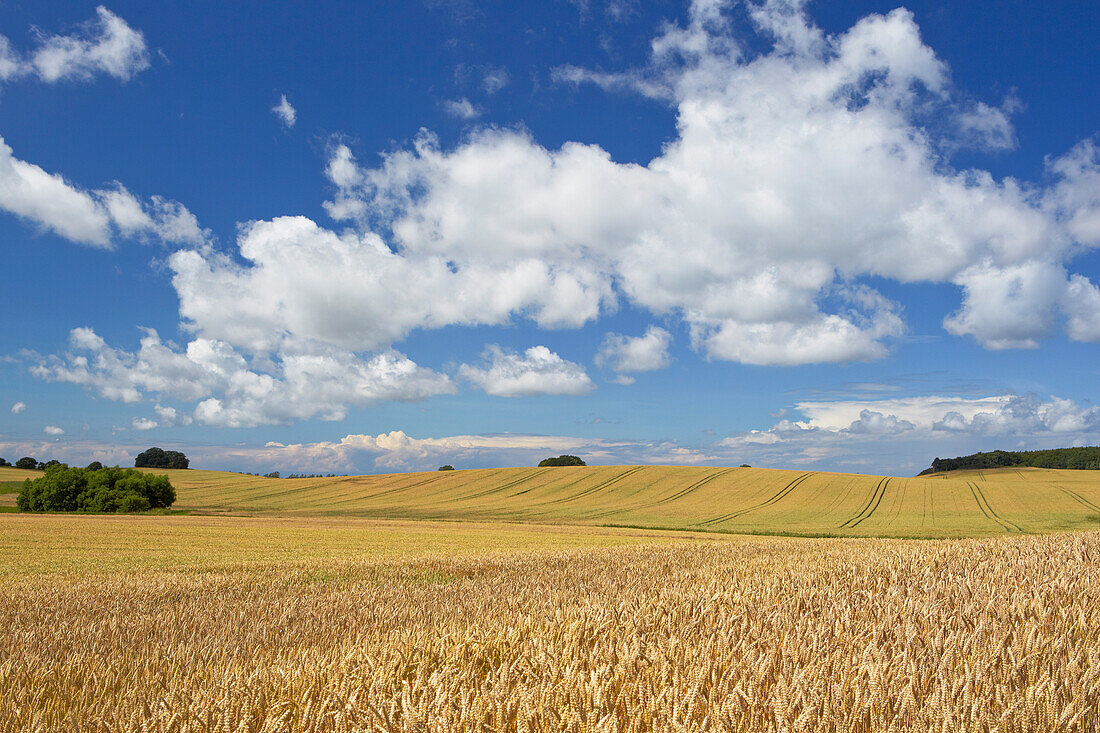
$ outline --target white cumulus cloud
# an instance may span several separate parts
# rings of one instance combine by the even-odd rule
[[[607,334],[597,353],[595,360],[597,366],[609,368],[621,374],[659,370],[667,367],[671,361],[668,351],[672,338],[671,334],[665,329],[651,325],[642,336],[634,337],[613,333]],[[622,376],[618,378],[626,383],[633,381],[631,377]]]
[[[42,430],[45,434],[53,436],[58,436],[63,435],[65,431],[61,428],[57,426],[52,425],[48,425]]]
[[[72,352],[48,357],[32,367],[32,373],[45,380],[80,384],[108,399],[132,403],[152,398],[195,402],[194,419],[203,424],[237,427],[286,423],[304,419],[343,420],[350,405],[367,405],[382,401],[407,401],[455,391],[450,378],[419,366],[400,353],[390,350],[362,359],[352,353],[330,348],[302,349],[287,348],[275,357],[255,357],[251,362],[227,343],[198,337],[181,350],[163,342],[154,330],[146,330],[137,353],[111,347],[90,328],[73,329],[70,340]],[[190,420],[163,406],[156,411],[167,420],[184,424]]]
[[[484,368],[464,364],[459,369],[459,376],[484,390],[487,394],[504,397],[539,395],[587,395],[593,388],[593,384],[582,366],[564,359],[544,346],[532,346],[522,354],[506,351],[495,345],[487,347],[484,357],[488,363]]]
[[[21,401],[17,401],[11,406],[10,411],[13,414],[19,414],[25,411],[27,407],[26,403]]]
[[[104,248],[112,248],[115,236],[146,238],[152,237],[169,244],[199,244],[207,238],[194,215],[178,202],[154,195],[148,202],[141,201],[119,183],[108,189],[88,191],[68,181],[61,174],[47,172],[37,165],[16,158],[10,146],[0,137],[0,208],[49,230],[73,242]]]
[[[794,364],[879,359],[905,328],[900,307],[860,280],[954,283],[964,292],[962,306],[944,320],[948,331],[996,348],[1032,346],[1063,322],[1073,338],[1093,338],[1069,292],[1095,286],[1066,267],[1076,254],[1100,243],[1100,164],[1090,141],[1050,160],[1048,184],[1030,184],[945,165],[949,153],[965,142],[949,130],[1000,129],[1008,114],[974,102],[953,87],[946,66],[924,42],[910,12],[866,16],[842,34],[828,36],[810,22],[799,5],[776,2],[753,8],[749,19],[772,50],[749,54],[732,34],[725,3],[697,2],[684,27],[668,26],[654,42],[650,67],[617,74],[615,85],[660,97],[676,106],[679,135],[646,165],[617,163],[599,146],[575,142],[548,150],[523,131],[483,128],[449,151],[425,131],[410,148],[389,152],[377,168],[362,167],[346,144],[333,147],[326,172],[336,191],[325,207],[332,218],[360,226],[354,239],[300,219],[254,223],[237,243],[248,266],[198,255],[173,263],[187,318],[202,332],[225,334],[233,323],[261,319],[298,336],[370,345],[401,338],[411,330],[458,324],[497,324],[528,317],[541,327],[577,327],[596,320],[624,299],[657,315],[683,318],[695,347],[709,357],[755,364]],[[366,276],[371,288],[350,289],[319,276],[333,259]],[[257,289],[257,281],[283,282],[281,273],[304,274],[305,286]],[[233,303],[219,303],[214,281],[245,293]],[[948,122],[943,133],[929,130],[922,121],[931,109]],[[329,335],[326,323],[364,324]],[[293,301],[309,299],[309,318],[301,318]],[[575,69],[567,78],[581,83],[594,78]]]

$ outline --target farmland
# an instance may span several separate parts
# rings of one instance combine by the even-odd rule
[[[170,475],[178,496],[175,508],[199,512],[372,517],[407,520],[417,519],[625,526],[734,533],[945,538],[1100,528],[1100,472],[1035,469],[1008,469],[906,478],[769,469],[650,466],[511,468],[309,479],[270,479],[226,472],[155,470]]]
[[[1093,731],[1100,723],[1100,531],[1058,532],[1097,525],[1097,472],[1027,470],[963,472],[910,479],[742,468],[603,467],[465,471],[317,479],[269,479],[215,471],[170,471],[184,516],[4,514],[0,524],[0,733],[29,730],[177,733],[411,731],[878,731],[882,730]],[[832,538],[735,535],[732,531],[851,535]],[[935,541],[862,537],[872,534],[973,538]],[[0,484],[20,479],[4,469]]]
[[[477,525],[328,518],[150,517],[6,515],[0,537],[0,731],[335,731],[881,731],[885,730],[1094,731],[1100,724],[1100,532],[938,541],[748,537],[592,528]]]

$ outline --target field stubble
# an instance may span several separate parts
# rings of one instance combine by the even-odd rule
[[[188,572],[77,569],[10,572],[0,587],[0,730],[163,731],[1002,731],[1094,731],[1100,728],[1100,533],[930,542],[864,539],[738,538],[487,554],[477,547],[453,557],[366,559],[337,551],[243,565],[209,556]]]

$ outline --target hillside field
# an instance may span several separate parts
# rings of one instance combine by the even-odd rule
[[[651,466],[599,467],[510,468],[309,479],[268,479],[229,472],[148,470],[169,475],[177,491],[176,509],[220,513],[284,514],[419,519],[623,526],[745,533],[845,536],[955,537],[1044,532],[1100,528],[1100,471],[1009,469],[952,473],[910,478],[764,469]],[[14,506],[16,494],[0,495],[0,500]],[[9,469],[0,469],[0,483],[7,480]]]

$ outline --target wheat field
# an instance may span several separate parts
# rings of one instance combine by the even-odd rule
[[[414,542],[415,526],[358,527],[392,550],[364,552],[347,536],[323,544],[327,519],[29,517],[13,537],[7,517],[1,529],[0,638],[0,731],[708,731],[1096,731],[1100,725],[1100,532],[940,541],[655,535],[624,531],[625,545],[592,528],[593,544],[573,539],[526,546],[519,540],[490,549],[466,539],[468,527],[437,525]],[[176,570],[157,567],[156,525],[166,523],[194,548],[195,560]],[[63,553],[55,548],[83,535],[96,551]],[[252,530],[265,552],[243,551]],[[437,550],[449,528],[459,538],[444,551]],[[46,539],[56,530],[67,534],[66,542]]]
[[[411,520],[544,523],[637,527],[732,533],[937,538],[955,538],[1100,528],[1100,471],[1021,469],[955,473],[914,478],[767,469],[657,466],[603,466],[595,467],[508,468],[303,479],[272,479],[221,471],[148,469],[169,476],[177,490],[176,509],[204,513],[357,516]],[[0,495],[0,507],[15,504],[15,494]],[[0,468],[0,483],[12,471]]]

